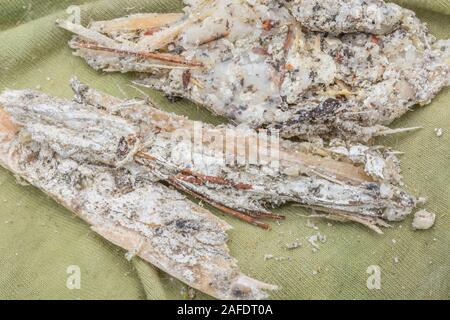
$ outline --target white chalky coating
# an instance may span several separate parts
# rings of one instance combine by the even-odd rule
[[[433,213],[429,212],[425,210],[421,210],[417,212],[416,212],[414,216],[414,221],[413,219],[412,227],[417,230],[425,230],[429,229],[433,227],[435,223],[436,215]]]

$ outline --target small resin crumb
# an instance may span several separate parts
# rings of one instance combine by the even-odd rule
[[[315,230],[318,231],[319,229],[315,224],[308,219],[306,225],[306,226]]]
[[[196,296],[196,290],[193,288],[189,287],[187,291],[188,299],[191,300],[195,300]]]
[[[267,261],[272,259],[275,257],[271,254],[265,254],[264,256],[264,260]]]
[[[327,241],[327,237],[326,236],[321,234],[322,233],[318,233],[315,235],[309,236],[307,239],[313,248],[313,252],[317,252],[320,248],[319,241],[320,243],[324,243]]]
[[[395,244],[396,244],[397,240],[396,242],[396,239],[392,239],[392,243]]]
[[[398,257],[394,257],[394,263],[398,264],[397,263],[399,262],[399,258]]]
[[[441,137],[443,134],[443,129],[441,128],[436,128],[435,131],[437,137]]]
[[[436,215],[433,213],[429,212],[425,210],[421,210],[417,212],[416,211],[412,225],[414,229],[419,230],[425,230],[429,229],[434,226]]]
[[[286,260],[291,261],[291,258],[281,257],[277,257],[276,256],[275,261],[279,262],[284,261]]]
[[[127,252],[125,255],[126,260],[130,262],[134,257],[136,255],[132,252]]]
[[[312,245],[314,249],[318,249],[320,248],[318,244],[317,243],[318,239],[317,235],[313,235],[313,236],[308,237],[308,242]]]
[[[294,242],[286,245],[286,248],[289,250],[293,250],[301,247],[301,243],[297,240]]]
[[[327,238],[326,235],[323,235],[319,233],[318,236],[318,238],[321,243],[325,243],[327,242]]]

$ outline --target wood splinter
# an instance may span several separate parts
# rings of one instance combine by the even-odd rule
[[[181,56],[165,53],[160,53],[148,52],[123,50],[102,46],[95,43],[85,42],[79,42],[75,45],[80,49],[82,48],[92,50],[109,52],[124,56],[135,56],[139,58],[153,60],[161,61],[167,63],[186,66],[195,67],[203,67],[203,63],[198,61],[191,60],[187,60]]]

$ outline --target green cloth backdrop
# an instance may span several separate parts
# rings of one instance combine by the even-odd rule
[[[424,126],[419,132],[391,137],[381,142],[406,153],[402,158],[402,166],[408,190],[414,194],[428,197],[427,209],[437,214],[437,222],[433,230],[418,232],[411,229],[411,218],[388,229],[382,237],[359,225],[332,223],[311,220],[328,239],[318,252],[313,252],[306,238],[317,233],[304,216],[307,212],[299,207],[286,207],[278,210],[289,217],[286,221],[274,226],[271,231],[264,231],[223,215],[223,218],[235,227],[230,233],[229,246],[244,272],[260,280],[279,285],[281,289],[270,296],[275,299],[450,299],[450,90],[446,89],[430,105],[411,112],[393,125],[397,127]],[[186,299],[186,286],[136,257],[129,263],[125,258],[125,252],[104,240],[91,231],[88,225],[34,188],[20,185],[13,175],[0,169],[0,299]],[[54,27],[56,18],[67,16],[66,8],[73,4],[81,6],[83,24],[92,20],[109,19],[140,12],[167,12],[181,10],[181,2],[174,0],[111,0],[93,1],[71,0],[0,0],[0,89],[38,88],[47,93],[68,98],[72,96],[67,82],[74,75],[90,85],[120,97],[143,97],[142,93],[129,86],[132,75],[102,74],[91,69],[79,58],[73,57],[66,43],[70,37],[69,33]],[[438,38],[450,38],[450,0],[403,0],[398,2],[416,11]],[[169,103],[160,92],[144,89],[162,108],[197,119],[217,124],[223,120],[186,101]],[[67,267],[74,264],[81,268],[81,290],[70,290],[66,287]],[[366,285],[367,269],[371,264],[381,268],[381,290],[369,290]],[[301,248],[288,251],[284,247],[298,239],[302,244]],[[434,128],[444,128],[444,135],[439,138],[435,135]],[[264,260],[265,253],[281,259]],[[198,293],[197,299],[209,298]]]

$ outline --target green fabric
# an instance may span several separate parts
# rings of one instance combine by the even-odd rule
[[[388,229],[382,237],[359,225],[334,223],[331,227],[326,221],[314,221],[328,240],[315,254],[306,239],[317,232],[307,225],[306,211],[297,207],[288,207],[278,210],[289,217],[286,221],[274,226],[272,231],[264,231],[224,216],[222,217],[235,227],[230,233],[229,246],[244,272],[260,280],[279,285],[282,289],[272,294],[274,299],[355,299],[395,299],[414,298],[450,299],[450,90],[446,89],[428,106],[410,113],[396,123],[395,127],[424,126],[420,132],[391,137],[382,142],[406,153],[401,160],[408,191],[429,198],[426,208],[438,214],[437,223],[432,230],[421,232],[411,230],[411,218]],[[0,299],[151,299],[186,298],[184,285],[137,258],[129,262],[124,257],[124,252],[92,232],[86,224],[33,187],[20,186],[12,174],[0,169]],[[129,86],[132,75],[108,75],[93,71],[81,59],[72,56],[66,44],[71,35],[55,27],[55,18],[68,16],[64,9],[71,5],[81,5],[84,24],[91,20],[108,19],[139,12],[164,12],[180,10],[181,2],[174,0],[114,0],[92,1],[68,0],[0,0],[0,88],[38,88],[52,95],[72,97],[67,81],[74,75],[90,85],[120,97],[142,97],[142,93]],[[432,32],[439,38],[450,38],[450,0],[404,0],[398,2],[415,10],[422,19],[428,22]],[[144,90],[164,109],[216,124],[224,121],[188,102],[169,103],[162,94],[151,90]],[[67,275],[66,270],[69,265],[78,265],[81,269],[81,290],[69,290],[66,286]],[[367,267],[377,264],[381,269],[381,290],[370,290],[366,287]],[[303,244],[302,248],[288,251],[283,247],[297,239]],[[282,261],[272,260],[264,261],[264,254],[287,258]],[[436,137],[434,128],[444,128],[444,135],[440,138]],[[209,298],[198,293],[196,298]]]

